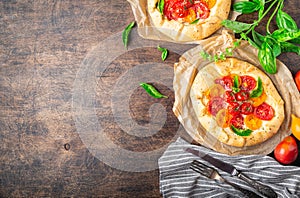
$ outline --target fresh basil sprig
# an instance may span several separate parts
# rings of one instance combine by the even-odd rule
[[[127,49],[129,34],[130,33],[132,28],[134,27],[135,23],[135,21],[132,22],[123,30],[122,35],[122,40],[125,47]]]
[[[258,19],[253,21],[252,23],[246,23],[235,21],[225,20],[222,22],[223,26],[224,26],[230,29],[235,33],[240,35],[240,40],[244,40],[248,41],[251,45],[258,49],[258,58],[262,66],[267,73],[273,74],[277,72],[276,57],[285,52],[294,52],[300,55],[300,34],[300,30],[297,25],[294,19],[290,15],[283,11],[283,6],[284,0],[278,0],[268,1],[270,4],[267,8],[265,0],[251,0],[249,1],[244,1],[238,2],[233,5],[233,9],[244,14],[252,13],[258,11]],[[255,29],[259,24],[262,20],[272,9],[272,11],[266,25],[266,31],[265,36],[255,31]],[[278,28],[271,33],[269,27],[271,22],[274,17],[276,17],[276,23]]]
[[[168,98],[168,97],[162,94],[153,86],[147,83],[142,82],[141,81],[140,86],[143,87],[146,92],[151,96],[155,98]]]
[[[162,52],[161,55],[161,57],[163,61],[167,58],[168,54],[168,52],[167,48],[165,48],[158,46],[157,49]]]

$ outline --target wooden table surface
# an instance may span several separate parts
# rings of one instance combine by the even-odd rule
[[[182,46],[175,50],[171,47],[170,54],[165,62],[160,61],[160,52],[155,48],[160,42],[146,43],[133,32],[131,37],[129,50],[113,50],[122,45],[121,40],[121,32],[134,18],[130,5],[127,1],[87,0],[75,1],[51,0],[2,0],[0,4],[0,99],[0,150],[0,197],[160,197],[159,186],[159,175],[157,160],[168,144],[179,136],[189,138],[172,112],[174,97],[172,90],[172,74],[174,62],[178,61],[180,54],[191,46]],[[136,83],[143,80],[153,83],[170,98],[162,100],[150,98]],[[296,54],[288,53],[279,57],[290,69],[293,75],[298,71],[300,58]],[[300,23],[300,4],[295,0],[285,1],[285,10]],[[255,15],[238,17],[240,21],[251,21]]]

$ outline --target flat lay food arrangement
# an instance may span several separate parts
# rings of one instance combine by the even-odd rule
[[[1,61],[0,74],[0,197],[142,197],[186,198],[193,197],[214,198],[267,197],[290,198],[300,197],[300,46],[300,3],[296,0],[107,0],[53,1],[7,0],[0,2],[0,57]]]
[[[181,123],[197,143],[215,151],[231,155],[272,155],[274,159],[282,165],[292,164],[298,158],[299,126],[299,106],[300,102],[299,87],[299,72],[293,77],[288,70],[280,69],[286,65],[278,62],[277,57],[283,53],[292,52],[300,55],[299,46],[300,31],[296,22],[284,9],[284,0],[267,1],[263,0],[240,1],[208,0],[199,1],[189,0],[147,0],[147,7],[148,16],[150,20],[149,24],[168,37],[174,43],[194,43],[198,45],[184,53],[174,65],[174,82],[175,100],[173,111]],[[227,164],[195,149],[187,148],[187,151],[203,159],[212,165],[245,181],[254,189],[256,193],[244,189],[235,184],[229,183],[243,193],[244,197],[285,197],[285,195],[276,193],[275,190],[240,173],[234,168],[234,164]],[[211,179],[223,178],[215,171],[218,176],[209,176],[215,174],[211,172],[206,175],[205,170],[212,169],[198,161],[194,160],[190,166],[193,170]],[[256,13],[257,18],[249,23],[236,21],[236,15]],[[262,22],[266,23],[264,33],[260,33],[255,30]],[[282,88],[282,83],[289,83],[293,86],[287,90]],[[274,20],[277,29],[270,29],[270,24]],[[287,96],[288,92],[293,92],[296,94],[291,97]],[[278,80],[283,76],[289,75],[285,80]],[[170,195],[161,190],[162,194],[166,197]],[[164,189],[163,183],[160,189]],[[224,179],[219,180],[226,183]]]

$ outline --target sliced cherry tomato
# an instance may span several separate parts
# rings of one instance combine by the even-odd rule
[[[224,108],[225,108],[226,104],[224,101],[224,99],[220,97],[214,97],[213,99],[212,97],[208,104],[208,111],[211,115],[216,116],[216,115],[218,112],[220,110]]]
[[[240,112],[245,115],[249,115],[249,114],[253,113],[254,108],[253,107],[251,103],[249,102],[244,102],[240,107]]]
[[[231,118],[230,123],[231,124],[236,128],[239,129],[243,129],[244,125],[244,119],[242,115],[241,114],[237,114],[235,115]]]
[[[229,125],[229,115],[226,109],[221,109],[216,115],[216,119],[217,125],[223,128],[227,128]]]
[[[191,8],[195,11],[196,15],[196,18],[199,19],[205,19],[209,17],[210,11],[207,4],[206,4],[202,2],[198,2],[200,3],[195,3]]]
[[[224,95],[224,96],[226,102],[231,103],[236,101],[235,96],[235,94],[231,91],[226,91]]]
[[[203,0],[203,2],[205,2],[208,6],[209,10],[210,9],[216,4],[216,0]]]
[[[194,22],[197,18],[196,19],[196,14],[194,10],[195,9],[189,8],[188,10],[188,14],[184,19],[185,22],[190,23]]]
[[[227,106],[228,111],[231,115],[235,115],[240,113],[240,111],[239,107],[240,107],[239,103],[235,102],[231,102],[230,104],[229,102],[228,108]]]
[[[223,87],[222,86],[218,84],[214,84],[209,90],[209,95],[211,98],[216,97],[223,95],[225,91]]]
[[[300,91],[300,69],[296,74],[294,78],[295,80],[295,82],[299,91]]]
[[[260,105],[266,100],[267,96],[265,92],[263,90],[263,94],[262,92],[261,96],[254,98],[250,98],[250,100],[254,103],[252,104],[255,108],[256,107]]]
[[[239,91],[239,92],[235,94],[235,97],[237,101],[244,101],[248,99],[249,99],[249,92],[245,91]]]
[[[254,115],[258,118],[262,120],[271,120],[274,116],[274,109],[268,104],[264,102],[265,103],[263,103],[254,109]]]
[[[252,114],[250,114],[246,116],[244,121],[247,128],[252,129],[250,130],[255,130],[259,129],[262,125],[262,120],[258,118]]]
[[[196,2],[196,3],[192,0],[169,0],[165,2],[164,10],[164,14],[168,19],[169,20],[176,20],[180,18],[184,18],[185,21],[193,22],[192,20],[200,19],[204,19],[208,18],[210,10],[209,11],[208,5],[203,2]]]
[[[177,20],[179,18],[183,18],[187,16],[188,14],[188,10],[183,1],[178,0],[176,1],[170,0],[165,2],[164,10],[164,14],[168,19],[169,20]]]
[[[233,80],[231,76],[224,76],[223,78],[217,79],[215,81],[216,84],[219,84],[223,86],[225,90],[231,91],[232,89],[233,84]]]
[[[242,90],[249,91],[253,90],[256,86],[256,81],[253,77],[246,75],[242,76],[241,77],[241,83],[240,87]]]

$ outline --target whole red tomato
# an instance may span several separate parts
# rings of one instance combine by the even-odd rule
[[[300,69],[296,74],[294,80],[295,78],[295,82],[299,91],[300,91]]]
[[[274,151],[274,155],[277,161],[278,161],[283,164],[289,164],[293,162],[297,159],[298,153],[298,149],[296,141],[292,136],[288,136],[279,143],[276,147]]]

